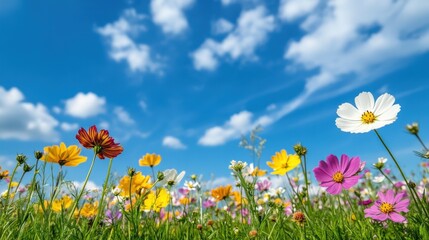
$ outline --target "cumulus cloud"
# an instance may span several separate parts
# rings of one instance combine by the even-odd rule
[[[63,122],[60,126],[62,130],[67,131],[73,131],[78,129],[79,125],[76,123],[70,123]]]
[[[142,100],[140,100],[139,102],[139,106],[143,109],[142,110],[146,112],[148,108],[148,106],[146,102]]]
[[[283,20],[291,21],[303,16],[304,16],[311,12],[316,7],[320,0],[282,0],[280,4],[279,11],[279,17]]]
[[[199,139],[198,144],[206,146],[215,146],[224,144],[226,141],[239,138],[242,135],[250,131],[254,127],[252,123],[252,118],[253,114],[247,111],[243,111],[236,114],[232,115],[228,121],[222,126],[217,126],[210,128],[206,130],[204,135]]]
[[[302,94],[302,95],[278,107],[268,109],[266,114],[264,114],[255,119],[253,118],[253,114],[248,111],[243,111],[235,114],[231,116],[229,120],[222,126],[218,126],[212,127],[206,130],[203,136],[199,139],[198,144],[205,146],[215,146],[222,145],[228,141],[232,140],[237,139],[241,136],[249,132],[257,126],[266,127],[274,123],[286,115],[290,113],[299,107],[303,105],[310,95],[308,94]]]
[[[85,190],[90,191],[97,191],[102,189],[102,187],[97,185],[96,183],[90,180],[86,183]],[[72,183],[75,189],[82,189],[84,182],[73,181]]]
[[[141,22],[146,16],[136,13],[135,9],[126,9],[122,15],[116,22],[110,23],[101,28],[97,28],[96,31],[105,38],[109,45],[109,55],[114,61],[118,62],[125,61],[128,65],[131,71],[136,72],[158,72],[160,65],[151,57],[151,50],[149,46],[145,44],[136,43],[132,37],[137,35],[146,29]]]
[[[57,141],[59,137],[58,133],[55,129],[59,122],[53,117],[50,114],[48,110],[43,104],[39,103],[34,104],[28,102],[24,102],[24,95],[20,90],[14,87],[9,90],[9,91],[0,86],[0,139],[34,140]]]
[[[429,19],[427,15],[429,8],[429,2],[424,0],[406,1],[382,0],[378,1],[364,0],[359,2],[351,1],[329,1],[322,9],[312,12],[303,22],[302,28],[307,33],[297,41],[292,41],[285,53],[285,58],[309,70],[317,70],[319,73],[307,79],[306,84],[306,91],[313,92],[338,82],[343,75],[349,75],[366,76],[375,73],[385,72],[397,67],[393,64],[405,58],[429,51]]]
[[[264,6],[259,6],[253,9],[243,11],[237,21],[235,29],[231,32],[220,42],[218,42],[212,39],[206,39],[204,43],[195,51],[191,55],[194,64],[194,68],[198,70],[214,70],[218,65],[219,58],[228,57],[232,60],[236,60],[240,59],[247,60],[256,60],[257,58],[255,54],[256,49],[265,43],[269,33],[273,31],[275,27],[275,17],[269,14]]]
[[[186,147],[178,138],[171,136],[167,136],[163,138],[163,143],[162,141],[163,146],[164,146],[175,149],[185,149]]]
[[[194,0],[151,0],[151,11],[153,18],[153,22],[161,27],[163,32],[167,34],[179,34],[188,28],[188,23],[186,18],[184,14],[184,10],[188,8],[193,4]]]
[[[234,25],[230,22],[227,20],[223,18],[219,19],[215,22],[214,23],[212,27],[212,30],[214,34],[222,34],[229,33],[234,27]]]
[[[95,94],[91,92],[87,93],[87,94],[79,92],[75,97],[65,100],[65,113],[71,116],[79,118],[86,118],[95,116],[105,112],[106,101],[104,97],[100,97]]]
[[[114,110],[114,114],[115,112],[116,116],[120,122],[125,123],[123,124],[131,125],[135,123],[134,119],[132,119],[127,111],[125,111],[123,107],[115,107]]]

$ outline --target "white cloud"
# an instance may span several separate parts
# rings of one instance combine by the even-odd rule
[[[60,107],[56,106],[55,105],[52,109],[53,112],[57,114],[59,114],[63,111],[62,110]]]
[[[199,144],[205,146],[216,146],[221,145],[231,140],[237,139],[241,136],[249,132],[254,128],[258,126],[266,127],[274,123],[286,115],[290,113],[302,105],[303,105],[310,95],[308,94],[303,94],[279,107],[277,107],[274,109],[269,109],[267,113],[253,120],[253,115],[251,112],[245,111],[240,112],[233,115],[230,118],[223,126],[217,126],[207,129],[202,137],[198,141]]]
[[[116,116],[119,120],[121,122],[125,124],[131,125],[135,123],[134,119],[132,119],[127,111],[125,111],[123,107],[115,107],[114,110],[114,114],[115,112]]]
[[[104,121],[101,121],[99,125],[101,129],[109,129],[110,128],[110,124],[108,122]]]
[[[0,86],[0,139],[36,140],[53,141],[58,141],[59,135],[55,128],[58,124],[58,121],[50,115],[48,109],[43,104],[39,103],[35,104],[27,102],[24,102],[24,96],[19,89],[13,87],[8,91]]]
[[[206,130],[204,135],[199,139],[198,144],[206,146],[214,146],[221,145],[230,140],[239,138],[241,135],[245,134],[251,130],[253,126],[252,121],[252,113],[246,111],[242,111],[242,112],[232,115],[228,121],[222,126],[217,126],[210,128]]]
[[[319,2],[319,0],[282,0],[280,4],[279,11],[279,15],[280,19],[290,21],[295,20],[295,19],[306,15],[312,11],[316,7]]]
[[[164,33],[169,34],[179,34],[188,28],[188,23],[186,18],[184,14],[184,10],[188,8],[193,4],[193,0],[151,0],[151,11],[153,16],[153,20],[155,24],[159,25],[162,29]]]
[[[167,136],[165,137],[164,138],[162,144],[167,147],[175,149],[185,149],[186,147],[178,138],[171,136]]]
[[[62,122],[60,126],[62,130],[67,131],[73,131],[78,129],[79,127],[80,126],[76,123],[70,123]]]
[[[219,58],[228,57],[233,60],[243,59],[244,60],[256,60],[255,50],[265,42],[269,33],[273,31],[275,27],[275,21],[274,16],[268,14],[266,8],[262,6],[259,6],[254,9],[243,11],[237,21],[235,29],[231,32],[220,42],[210,39],[206,39],[204,43],[194,52],[190,55],[193,59],[195,69],[200,70],[213,70],[217,67]]]
[[[97,185],[97,184],[90,180],[86,183],[85,190],[90,191],[94,191],[101,190],[102,188],[102,187]],[[80,182],[74,181],[72,183],[76,189],[82,189],[84,182]]]
[[[223,18],[219,19],[215,22],[214,23],[212,27],[212,30],[214,34],[222,34],[229,33],[234,27],[234,25],[230,22],[227,20]]]
[[[230,177],[218,177],[208,181],[202,183],[202,184],[205,189],[210,189],[221,186],[230,185],[234,186],[235,185],[235,181],[234,178]]]
[[[86,118],[95,116],[105,112],[106,101],[104,97],[100,97],[95,94],[91,92],[86,94],[79,92],[75,97],[65,100],[65,113],[71,116],[81,118]]]
[[[372,74],[377,74],[391,70],[395,63],[405,58],[429,51],[429,19],[427,15],[429,8],[429,2],[424,0],[407,1],[380,0],[381,1],[364,0],[359,2],[353,1],[329,1],[325,7],[309,15],[304,23],[309,19],[319,19],[308,26],[304,24],[302,29],[307,32],[300,40],[292,42],[285,53],[285,58],[310,70],[319,70],[318,74],[307,79],[306,91],[313,92],[338,82],[342,75],[351,74],[368,77]]]
[[[7,170],[11,170],[11,168],[15,166],[16,162],[17,161],[13,160],[10,158],[9,157],[0,155],[0,163],[1,171]]]
[[[108,41],[110,49],[109,50],[109,56],[117,62],[126,61],[131,71],[148,72],[158,72],[160,65],[152,59],[149,45],[136,43],[131,37],[137,35],[146,28],[141,24],[141,20],[145,18],[145,16],[136,12],[135,9],[127,9],[117,21],[96,29],[96,31]]]

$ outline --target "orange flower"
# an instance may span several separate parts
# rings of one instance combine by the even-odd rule
[[[151,154],[147,153],[146,155],[142,157],[139,161],[139,165],[142,166],[147,166],[151,167],[156,166],[161,162],[161,156],[159,155],[154,154],[156,153]]]
[[[118,144],[120,143],[115,143],[113,137],[109,136],[109,131],[102,129],[99,133],[95,125],[89,128],[88,132],[83,128],[81,128],[76,136],[77,140],[79,141],[82,146],[88,149],[94,148],[96,153],[100,159],[104,159],[105,157],[110,158],[114,158],[121,154],[124,148]]]
[[[219,187],[212,190],[211,192],[211,196],[215,198],[217,202],[225,199],[231,194],[232,186],[230,185],[226,185],[228,186],[219,186]]]

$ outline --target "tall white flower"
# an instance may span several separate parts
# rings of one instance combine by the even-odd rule
[[[400,104],[394,104],[395,98],[391,95],[386,93],[377,98],[378,99],[374,102],[374,96],[369,92],[361,92],[355,99],[356,107],[349,103],[341,104],[338,108],[337,113],[339,117],[336,120],[336,126],[345,132],[356,133],[365,133],[392,123],[397,119],[397,115],[400,110]]]
[[[165,178],[158,183],[162,186],[163,185],[176,186],[183,178],[185,174],[185,171],[183,171],[178,174],[176,170],[177,169],[168,169],[164,171],[163,170],[164,177]]]

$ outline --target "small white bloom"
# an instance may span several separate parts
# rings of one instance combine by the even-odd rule
[[[373,182],[378,183],[380,183],[384,181],[385,180],[385,176],[383,175],[379,175],[377,176],[376,176],[373,178]]]
[[[185,181],[184,186],[187,190],[191,191],[198,190],[196,189],[200,188],[200,186],[198,182],[190,181]]]
[[[161,185],[166,185],[173,186],[178,184],[183,178],[185,174],[185,171],[183,171],[178,174],[176,170],[177,169],[168,169],[164,171],[163,170],[164,177],[165,178],[158,183]]]
[[[337,110],[338,117],[336,120],[336,126],[345,132],[356,133],[365,133],[392,123],[397,119],[397,115],[400,110],[400,104],[394,104],[395,98],[391,95],[386,93],[377,98],[378,99],[374,102],[374,96],[369,92],[361,92],[355,99],[356,107],[349,103],[345,103],[340,105]]]

